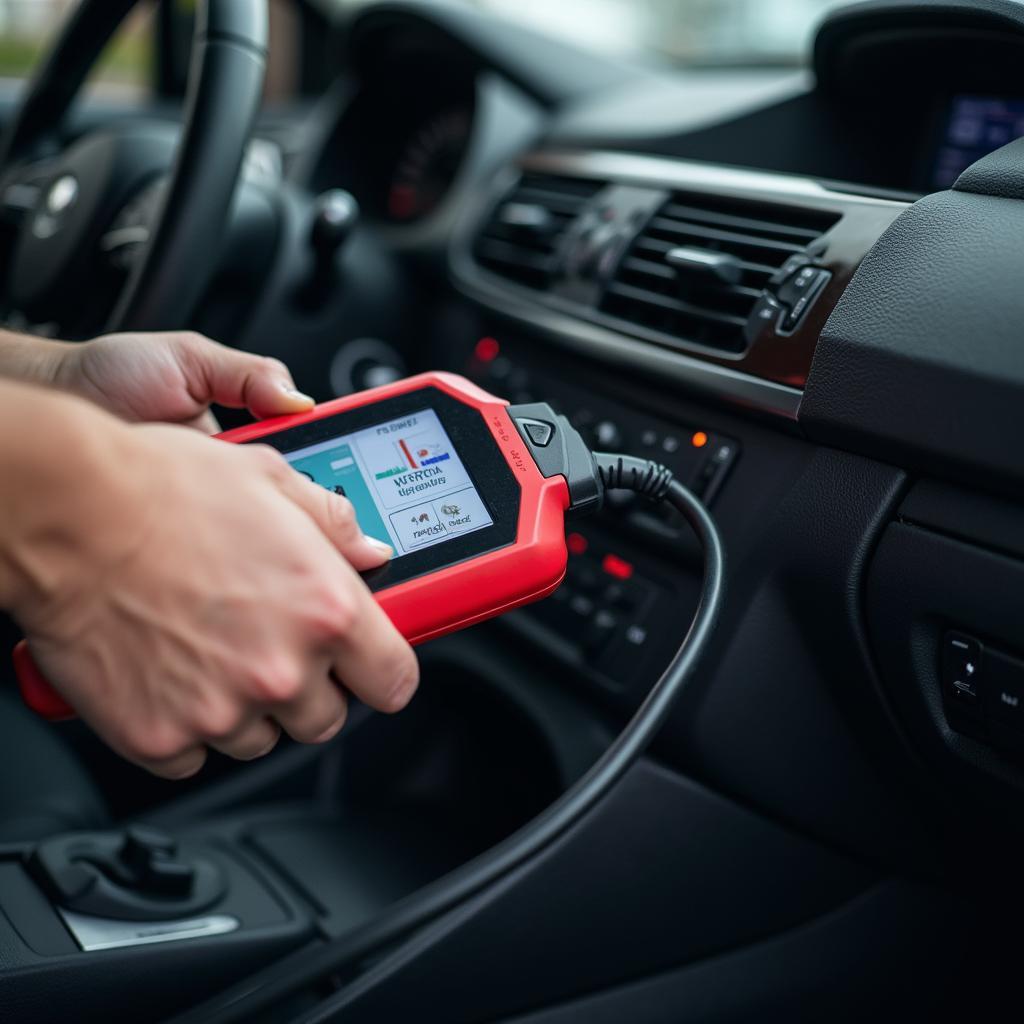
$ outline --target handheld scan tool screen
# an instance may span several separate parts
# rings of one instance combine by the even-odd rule
[[[286,459],[296,470],[327,489],[345,496],[351,501],[363,532],[392,546],[397,556],[493,525],[493,519],[456,448],[434,409],[424,408],[407,415],[351,433],[284,453]]]

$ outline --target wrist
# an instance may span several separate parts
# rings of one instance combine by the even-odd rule
[[[119,491],[124,490],[124,476],[117,468],[127,457],[129,427],[83,401],[41,389],[0,383],[0,471],[7,483],[0,498],[0,606],[10,611],[23,627],[53,615],[65,598],[80,589],[82,577],[104,561],[101,548],[110,547],[110,557],[116,557],[115,547],[123,542],[116,520]]]
[[[61,377],[66,374],[65,367],[79,346],[73,343],[41,338],[0,330],[0,376],[20,382],[47,386],[59,385]]]

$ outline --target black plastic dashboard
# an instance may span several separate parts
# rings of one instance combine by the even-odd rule
[[[609,64],[575,50],[556,60],[551,47],[468,11],[388,4],[369,10],[352,31],[376,62],[370,83],[416,39],[446,55],[454,51],[476,94],[472,127],[448,192],[420,222],[380,229],[421,270],[429,266],[453,284],[419,350],[520,400],[540,396],[568,404],[589,431],[618,431],[624,444],[708,434],[729,443],[738,462],[714,503],[749,502],[771,468],[748,453],[755,419],[822,453],[848,453],[876,468],[879,504],[866,518],[858,559],[880,541],[914,481],[1015,500],[1024,482],[1022,447],[1012,442],[1024,426],[1024,365],[1018,339],[1024,312],[1018,283],[1024,195],[1024,118],[1017,72],[1024,49],[1024,9],[1008,0],[932,4],[901,0],[857,4],[826,19],[815,45],[813,74],[767,74],[742,98],[721,96],[712,119],[685,98],[715,95],[715,81]],[[888,691],[936,692],[940,639],[958,620],[937,601],[906,637],[869,635],[858,603],[845,611],[864,647],[882,650],[877,696],[889,728],[921,709]],[[562,621],[569,645],[554,643],[555,656],[622,694],[593,651],[620,652],[634,618],[584,584],[566,598],[588,613]],[[955,741],[944,718],[919,727],[974,769],[992,759]],[[643,420],[646,390],[677,406],[679,427]],[[651,592],[687,604],[685,573],[664,577],[653,567]],[[545,361],[595,382],[589,398],[545,374]],[[472,354],[479,337],[502,343],[497,377]],[[917,503],[918,529],[948,529],[948,513]],[[640,529],[640,546],[624,548],[637,567],[662,534]],[[616,390],[620,373],[631,382],[626,406],[603,405],[600,392]],[[1020,648],[1006,619],[985,638],[1010,651]],[[608,623],[609,648],[594,646],[595,619]],[[1002,541],[975,533],[970,542],[990,549]],[[906,669],[907,643],[914,643],[917,670]],[[862,561],[847,584],[860,595]],[[535,624],[525,623],[526,636],[545,646]],[[326,157],[318,166],[318,183],[334,169]],[[1014,787],[1024,787],[1024,773],[1009,767]],[[603,553],[611,542],[600,535],[590,541]],[[756,785],[747,777],[731,781],[740,790]]]

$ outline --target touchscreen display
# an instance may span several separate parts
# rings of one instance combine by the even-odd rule
[[[941,188],[948,188],[967,167],[988,153],[1024,135],[1024,99],[1007,99],[998,97],[961,95],[953,98],[945,121],[943,134],[934,159],[932,173],[932,185]]]
[[[297,470],[325,488],[346,496],[352,503],[363,532],[393,546],[397,557],[492,525],[492,519],[435,410],[425,409],[396,419],[284,453],[286,459]]]

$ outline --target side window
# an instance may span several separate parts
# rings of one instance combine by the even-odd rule
[[[305,97],[320,95],[337,73],[339,47],[330,16],[333,6],[342,0],[323,0],[318,4],[299,2],[295,0],[269,0],[269,48],[263,94],[264,106],[269,108],[286,106]],[[159,90],[169,96],[182,95],[185,89],[194,22],[195,0],[164,0],[160,7],[162,60],[159,72]]]
[[[51,44],[61,25],[77,5],[78,0],[0,0],[0,79],[17,80],[28,77]],[[152,91],[154,78],[154,1],[149,1],[137,5],[122,25],[90,77],[88,88],[95,93],[112,92],[126,96],[147,94]]]
[[[130,101],[158,94],[175,98],[184,94],[189,65],[196,0],[141,0],[128,15],[91,74],[85,89],[90,95]],[[324,10],[292,0],[269,0],[270,45],[263,99],[268,106],[283,105],[323,91],[336,73],[337,41]],[[0,94],[8,86],[28,77],[80,0],[0,0]]]

